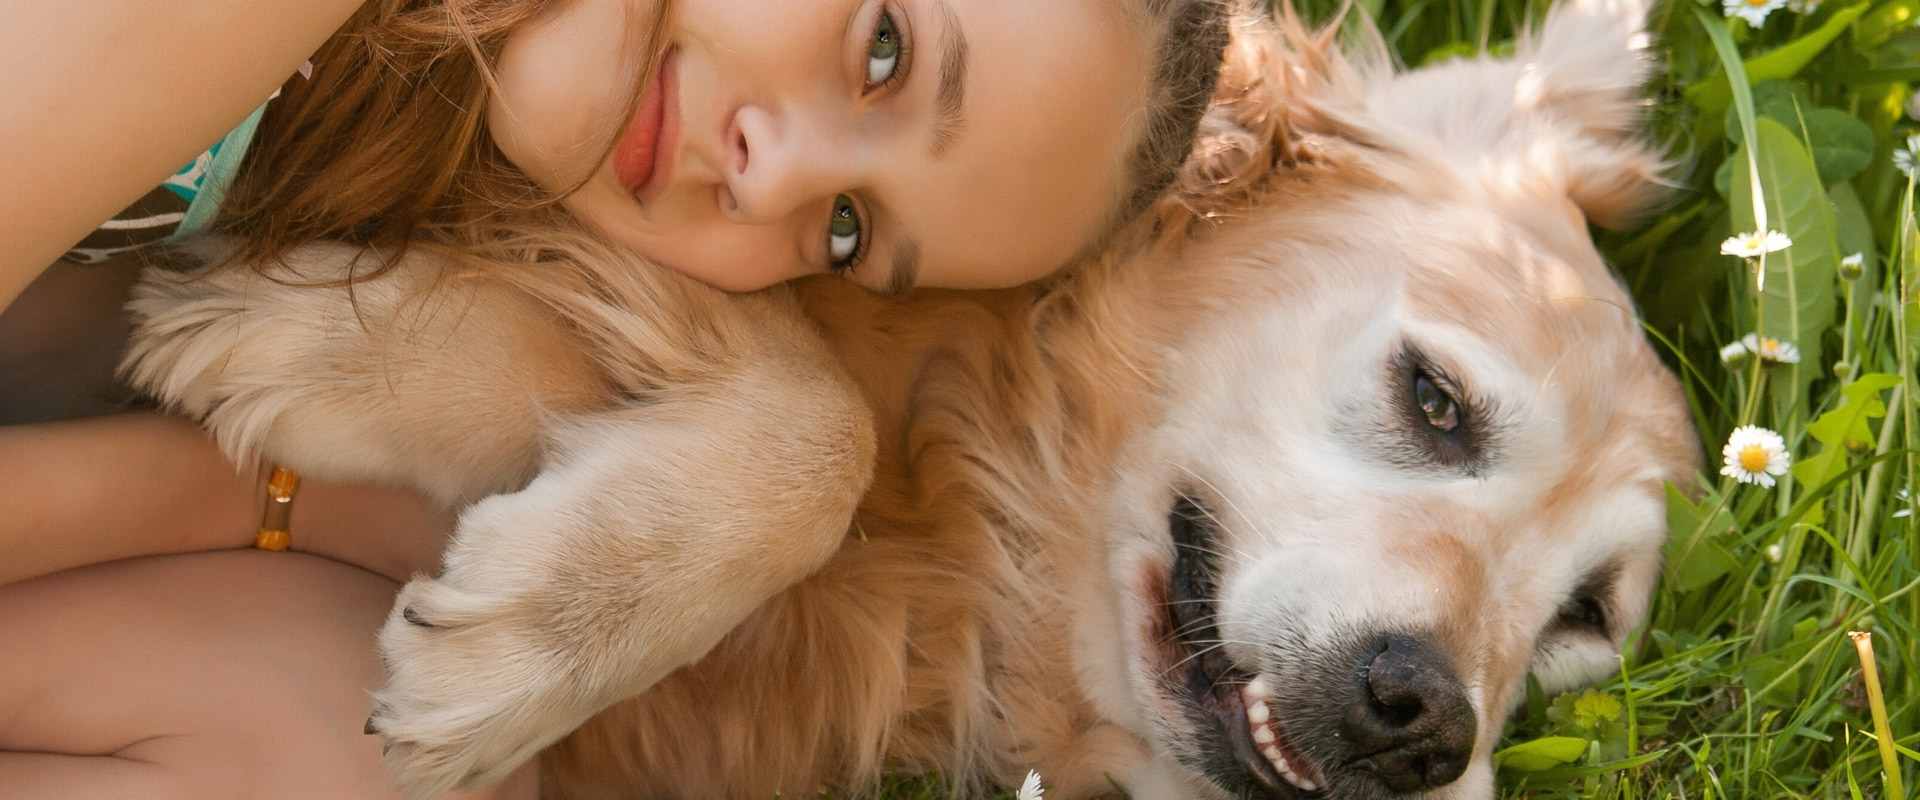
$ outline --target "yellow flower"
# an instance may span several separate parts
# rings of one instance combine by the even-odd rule
[[[1735,429],[1723,449],[1724,464],[1721,474],[1745,483],[1751,483],[1771,488],[1775,485],[1774,477],[1786,473],[1791,460],[1780,434],[1768,429],[1749,425]]]

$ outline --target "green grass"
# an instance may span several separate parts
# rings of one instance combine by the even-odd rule
[[[1535,686],[1502,747],[1501,792],[1512,798],[1894,798],[1851,631],[1871,631],[1896,768],[1911,788],[1920,778],[1920,535],[1911,498],[1920,498],[1920,383],[1920,266],[1911,181],[1893,166],[1892,152],[1920,128],[1902,109],[1920,83],[1920,0],[1827,1],[1801,13],[1781,8],[1757,30],[1709,5],[1681,0],[1655,10],[1655,47],[1664,69],[1653,87],[1655,137],[1685,161],[1671,207],[1639,231],[1599,234],[1602,247],[1637,296],[1651,336],[1686,384],[1710,469],[1717,473],[1728,434],[1742,423],[1764,426],[1783,434],[1796,468],[1770,489],[1711,475],[1671,497],[1667,572],[1646,622],[1632,638],[1618,678],[1586,692],[1547,698]],[[1456,55],[1510,51],[1514,30],[1545,15],[1543,0],[1354,0],[1372,15],[1403,64],[1415,66]],[[1794,247],[1766,257],[1767,293],[1757,293],[1752,266],[1718,251],[1730,234],[1754,230],[1754,185],[1768,206],[1768,226],[1788,233]],[[1719,348],[1754,330],[1795,343],[1804,357],[1798,366],[1727,365]],[[896,783],[898,800],[927,797],[935,784],[917,778]],[[1340,0],[1299,0],[1308,19],[1329,20]],[[1859,251],[1865,264],[1856,278],[1840,267],[1841,257]],[[1734,53],[1746,81],[1730,82],[1721,53]],[[1738,142],[1760,142],[1751,159]]]
[[[1920,497],[1920,407],[1915,362],[1920,346],[1920,273],[1911,182],[1893,166],[1892,151],[1920,128],[1903,110],[1920,78],[1920,0],[1827,1],[1803,13],[1777,10],[1759,30],[1722,16],[1720,8],[1682,0],[1655,11],[1656,49],[1665,68],[1653,88],[1655,136],[1686,161],[1673,205],[1641,231],[1601,234],[1600,242],[1640,301],[1649,330],[1686,385],[1712,471],[1733,428],[1755,423],[1783,434],[1796,467],[1773,489],[1703,475],[1697,503],[1670,492],[1668,566],[1649,618],[1633,639],[1619,678],[1589,691],[1555,698],[1530,692],[1524,715],[1508,732],[1500,776],[1503,796],[1543,798],[1890,798],[1920,777],[1920,540],[1910,497]],[[1360,0],[1410,67],[1455,54],[1508,50],[1518,25],[1544,16],[1545,3],[1507,0]],[[1770,227],[1789,234],[1793,247],[1766,257],[1766,292],[1757,292],[1753,266],[1718,251],[1732,233],[1755,230],[1755,185]],[[1799,365],[1723,364],[1718,348],[1754,330],[1795,343],[1804,357]],[[1880,748],[1851,631],[1871,631],[1893,748]],[[1864,253],[1858,276],[1840,266],[1843,255]],[[1758,141],[1751,157],[1739,142]]]

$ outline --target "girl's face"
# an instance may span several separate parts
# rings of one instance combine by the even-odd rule
[[[809,273],[838,272],[882,292],[920,285],[968,288],[1012,285],[1041,276],[1066,263],[1105,231],[1129,186],[1127,165],[1151,71],[1149,39],[1114,0],[679,0],[664,22],[664,54],[631,119],[633,80],[649,71],[647,33],[659,13],[658,0],[573,0],[511,36],[498,62],[498,95],[488,122],[506,157],[555,192],[579,185],[562,203],[599,231],[666,266],[724,290],[753,290]]]

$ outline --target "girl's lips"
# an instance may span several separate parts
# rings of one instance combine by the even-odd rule
[[[612,167],[616,178],[625,190],[643,202],[665,185],[670,177],[675,141],[678,131],[677,85],[674,52],[668,51],[642,96],[634,116],[616,145],[612,157]]]

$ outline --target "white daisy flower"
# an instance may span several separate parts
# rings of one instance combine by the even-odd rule
[[[1908,100],[1905,106],[1905,110],[1908,116],[1916,121],[1920,121],[1920,90],[1916,90]]]
[[[1767,547],[1765,551],[1766,557],[1769,562],[1774,564],[1778,564],[1782,562],[1784,553],[1781,545],[1777,544],[1772,544]]]
[[[1730,17],[1738,16],[1744,19],[1753,27],[1760,27],[1771,13],[1786,6],[1789,0],[1723,0],[1723,11],[1725,16]]]
[[[1041,779],[1037,771],[1030,770],[1015,795],[1015,800],[1042,800],[1043,788],[1041,784]]]
[[[1908,136],[1905,148],[1896,148],[1892,154],[1893,164],[1900,172],[1910,177],[1914,175],[1916,160],[1920,155],[1920,134]]]
[[[1763,233],[1755,232],[1736,234],[1723,242],[1720,252],[1724,255],[1731,255],[1750,259],[1789,248],[1792,244],[1791,239],[1783,233],[1773,230],[1769,230]]]
[[[1720,348],[1719,355],[1722,361],[1729,366],[1736,366],[1744,364],[1751,352],[1743,341],[1737,340]]]
[[[1796,346],[1790,342],[1770,337],[1762,337],[1757,334],[1747,334],[1740,342],[1748,352],[1759,355],[1764,362],[1772,363],[1795,364],[1800,362],[1800,354]]]
[[[1774,477],[1786,473],[1791,460],[1780,435],[1770,429],[1749,425],[1735,429],[1723,449],[1724,465],[1720,473],[1744,483],[1751,483],[1770,488],[1776,484]]]

